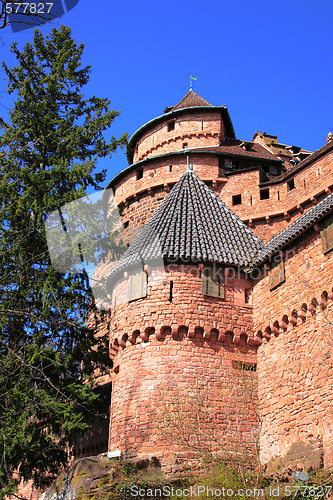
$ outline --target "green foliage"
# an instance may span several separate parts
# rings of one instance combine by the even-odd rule
[[[172,480],[167,478],[163,475],[156,474],[149,468],[138,469],[137,464],[130,461],[115,462],[113,477],[111,481],[109,475],[103,477],[93,489],[86,493],[81,489],[77,492],[77,500],[126,500],[137,497],[143,500],[151,500],[165,498],[170,498],[168,491],[172,492],[172,487],[175,489],[180,488],[184,488],[189,484],[187,480],[174,479]],[[163,488],[166,488],[166,494],[163,494]],[[136,494],[140,489],[140,495]],[[146,491],[146,495],[141,494]]]
[[[99,401],[87,379],[97,365],[103,367],[109,362],[106,344],[94,337],[95,329],[86,325],[88,309],[98,321],[86,274],[66,274],[58,272],[51,267],[46,242],[44,224],[49,214],[63,205],[83,196],[87,188],[98,189],[105,176],[105,172],[93,173],[97,158],[110,155],[117,147],[125,144],[127,137],[105,139],[104,133],[108,130],[118,112],[109,110],[110,101],[95,97],[85,99],[81,89],[89,81],[90,67],[81,67],[82,45],[76,46],[69,28],[62,26],[46,38],[36,29],[32,44],[27,43],[21,52],[14,43],[12,50],[19,65],[11,69],[3,64],[8,80],[8,92],[18,95],[7,124],[2,121],[0,144],[0,414],[0,499],[15,486],[13,478],[33,479],[36,485],[43,485],[52,479],[66,460],[66,444],[75,430],[84,429],[90,420],[99,410]],[[12,473],[19,468],[19,477]]]
[[[192,485],[195,498],[206,499],[207,497],[222,498],[234,498],[238,499],[251,498],[271,500],[284,500],[288,499],[305,500],[324,498],[329,498],[333,490],[333,478],[332,471],[325,469],[316,470],[310,472],[308,481],[294,480],[294,471],[288,469],[282,474],[265,475],[261,469],[257,470],[244,469],[241,475],[238,464],[229,459],[217,461],[204,469],[199,477],[189,481]],[[183,500],[190,497],[187,494],[170,497],[173,499]],[[199,485],[202,489],[198,490]]]

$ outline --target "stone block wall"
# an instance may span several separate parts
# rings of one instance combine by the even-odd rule
[[[256,372],[247,370],[255,367],[258,340],[252,335],[252,309],[248,291],[245,296],[245,289],[251,291],[251,283],[242,276],[229,274],[226,279],[225,299],[202,296],[199,265],[167,265],[162,280],[157,269],[148,279],[148,297],[128,303],[125,299],[128,278],[123,278],[116,286],[114,292],[118,303],[113,314],[110,332],[110,347],[115,369],[112,394],[109,450],[121,449],[126,456],[143,456],[155,454],[168,462],[163,462],[168,468],[175,456],[184,454],[188,447],[174,440],[173,444],[167,439],[163,418],[174,398],[194,391],[198,383],[201,389],[209,392],[208,404],[214,409],[215,429],[219,429],[219,450],[234,440],[248,448],[249,453],[254,453],[258,430],[258,424],[253,404],[256,399]],[[238,404],[239,388],[238,376],[242,371],[246,372],[252,392],[251,408]],[[173,281],[172,298],[170,302],[170,285]],[[186,415],[190,410],[190,404],[183,410]],[[228,410],[224,409],[228,400]]]
[[[322,149],[322,155],[316,154],[316,158],[313,162],[306,160],[304,168],[295,173],[293,177],[260,188],[259,167],[248,171],[236,172],[226,177],[219,177],[219,160],[217,156],[190,154],[190,164],[195,173],[252,229],[263,242],[268,241],[320,201],[333,190],[333,179],[332,174],[333,160],[330,148],[326,145]],[[163,159],[157,159],[144,164],[130,171],[115,183],[114,187],[116,204],[121,207],[123,222],[132,226],[141,226],[146,223],[171,189],[185,171],[187,161],[185,156],[170,156]],[[269,199],[260,199],[260,191],[269,189]],[[241,204],[233,204],[233,197],[238,194],[242,194]],[[137,178],[138,168],[142,169],[142,178]],[[290,189],[292,179],[295,187]]]
[[[180,115],[168,118],[167,115],[165,121],[157,125],[152,127],[140,137],[135,148],[133,161],[137,162],[147,157],[184,149],[184,143],[186,143],[188,148],[194,147],[211,146],[217,146],[224,138],[224,128],[220,113],[205,112],[193,113],[187,113],[185,112]],[[168,126],[170,122],[174,123],[174,129],[169,131]]]
[[[262,427],[260,439],[261,458],[264,463],[270,462],[271,466],[294,464],[333,466],[333,350],[333,251],[323,255],[320,235],[312,228],[294,242],[285,252],[285,271],[286,281],[269,291],[268,277],[263,277],[254,287],[253,297],[254,331],[264,339],[258,350],[258,376],[260,408],[262,417]]]

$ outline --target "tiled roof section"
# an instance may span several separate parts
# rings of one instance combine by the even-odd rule
[[[267,132],[260,133],[256,131],[253,138],[253,141],[261,143],[268,148],[271,152],[277,156],[282,156],[285,161],[288,161],[288,156],[291,160],[292,158],[296,159],[301,158],[310,154],[312,152],[297,146],[291,146],[280,143],[277,140],[277,136],[272,135],[265,133]]]
[[[212,106],[211,104],[192,90],[191,90],[173,107],[169,109],[173,111],[179,109],[190,107],[205,106]]]
[[[287,178],[291,177],[300,171],[308,165],[313,163],[321,157],[325,155],[331,151],[333,151],[333,141],[326,144],[293,167],[288,169],[287,171],[275,179],[274,179],[273,183],[277,183],[283,181]],[[271,182],[266,184],[269,184],[273,182]]]
[[[192,152],[199,151],[197,152],[208,151],[218,152],[237,156],[243,156],[249,158],[268,159],[266,160],[275,161],[281,164],[281,160],[262,146],[256,143],[246,143],[247,147],[243,147],[244,141],[231,139],[226,139],[220,146],[212,147],[211,146],[204,148],[190,148],[189,151]]]
[[[333,208],[333,193],[332,193],[285,229],[271,240],[260,250],[251,267],[254,267],[262,263],[290,242],[300,235],[323,217],[331,212]]]
[[[143,261],[152,260],[162,255],[164,259],[186,259],[194,261],[224,263],[244,267],[249,266],[254,257],[263,246],[261,240],[240,220],[236,214],[221,201],[219,197],[212,192],[196,174],[188,170],[179,180],[147,223],[112,271],[112,275],[143,260]]]

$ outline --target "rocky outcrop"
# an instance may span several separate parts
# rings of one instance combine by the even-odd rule
[[[43,493],[38,500],[66,500],[107,499],[111,500],[115,499],[122,498],[121,490],[126,489],[129,477],[135,475],[139,485],[140,483],[140,476],[147,473],[152,481],[156,483],[163,480],[164,476],[161,471],[159,462],[156,458],[152,458],[127,462],[128,461],[114,461],[108,460],[106,456],[100,455],[98,456],[85,457],[76,461],[64,471],[48,490]]]

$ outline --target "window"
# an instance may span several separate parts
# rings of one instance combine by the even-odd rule
[[[264,189],[260,190],[260,199],[263,200],[269,199],[270,195],[269,193],[269,189]]]
[[[255,363],[246,362],[242,361],[238,361],[232,360],[232,367],[235,369],[249,371],[257,371],[257,364]]]
[[[333,215],[332,213],[326,220],[325,219],[321,225],[321,236],[322,242],[323,252],[326,253],[333,249]]]
[[[265,171],[264,172],[265,168],[264,166],[264,169],[259,169],[259,181],[261,185],[263,183],[269,181],[269,179]]]
[[[275,288],[280,284],[285,281],[285,274],[283,258],[278,255],[274,256],[274,260],[271,264],[271,268],[268,272],[269,287],[270,289],[271,290]]]
[[[288,191],[290,191],[294,189],[295,189],[295,183],[293,178],[292,180],[290,180],[287,184],[288,187]]]
[[[220,157],[219,156],[218,163],[218,176],[220,177],[224,177],[224,164],[225,166],[224,159]]]
[[[245,304],[252,304],[252,289],[245,289]]]
[[[247,142],[244,142],[240,144],[240,147],[244,148],[243,149],[247,151],[251,151],[252,149],[252,144]]]
[[[143,179],[143,168],[140,168],[138,169],[136,175],[137,173],[137,180],[141,179],[142,177]]]
[[[147,275],[145,271],[141,271],[135,272],[129,276],[127,286],[127,300],[128,302],[143,298],[147,296]]]
[[[173,121],[171,122],[169,122],[168,125],[168,132],[173,131],[175,128],[175,122]]]
[[[238,205],[242,203],[241,196],[241,194],[236,195],[232,196],[232,205]]]
[[[169,297],[169,302],[172,302],[173,298],[173,285],[174,285],[173,281],[170,281]]]
[[[187,149],[188,148],[188,144],[189,143],[185,142],[183,144],[183,149]]]
[[[224,278],[223,274],[224,268],[215,266],[211,267],[205,266],[201,274],[201,292],[203,295],[220,298],[224,298]]]
[[[172,165],[169,165],[169,172],[172,172]]]
[[[280,175],[280,170],[278,166],[272,165],[271,164],[269,171],[270,174],[275,176]]]

